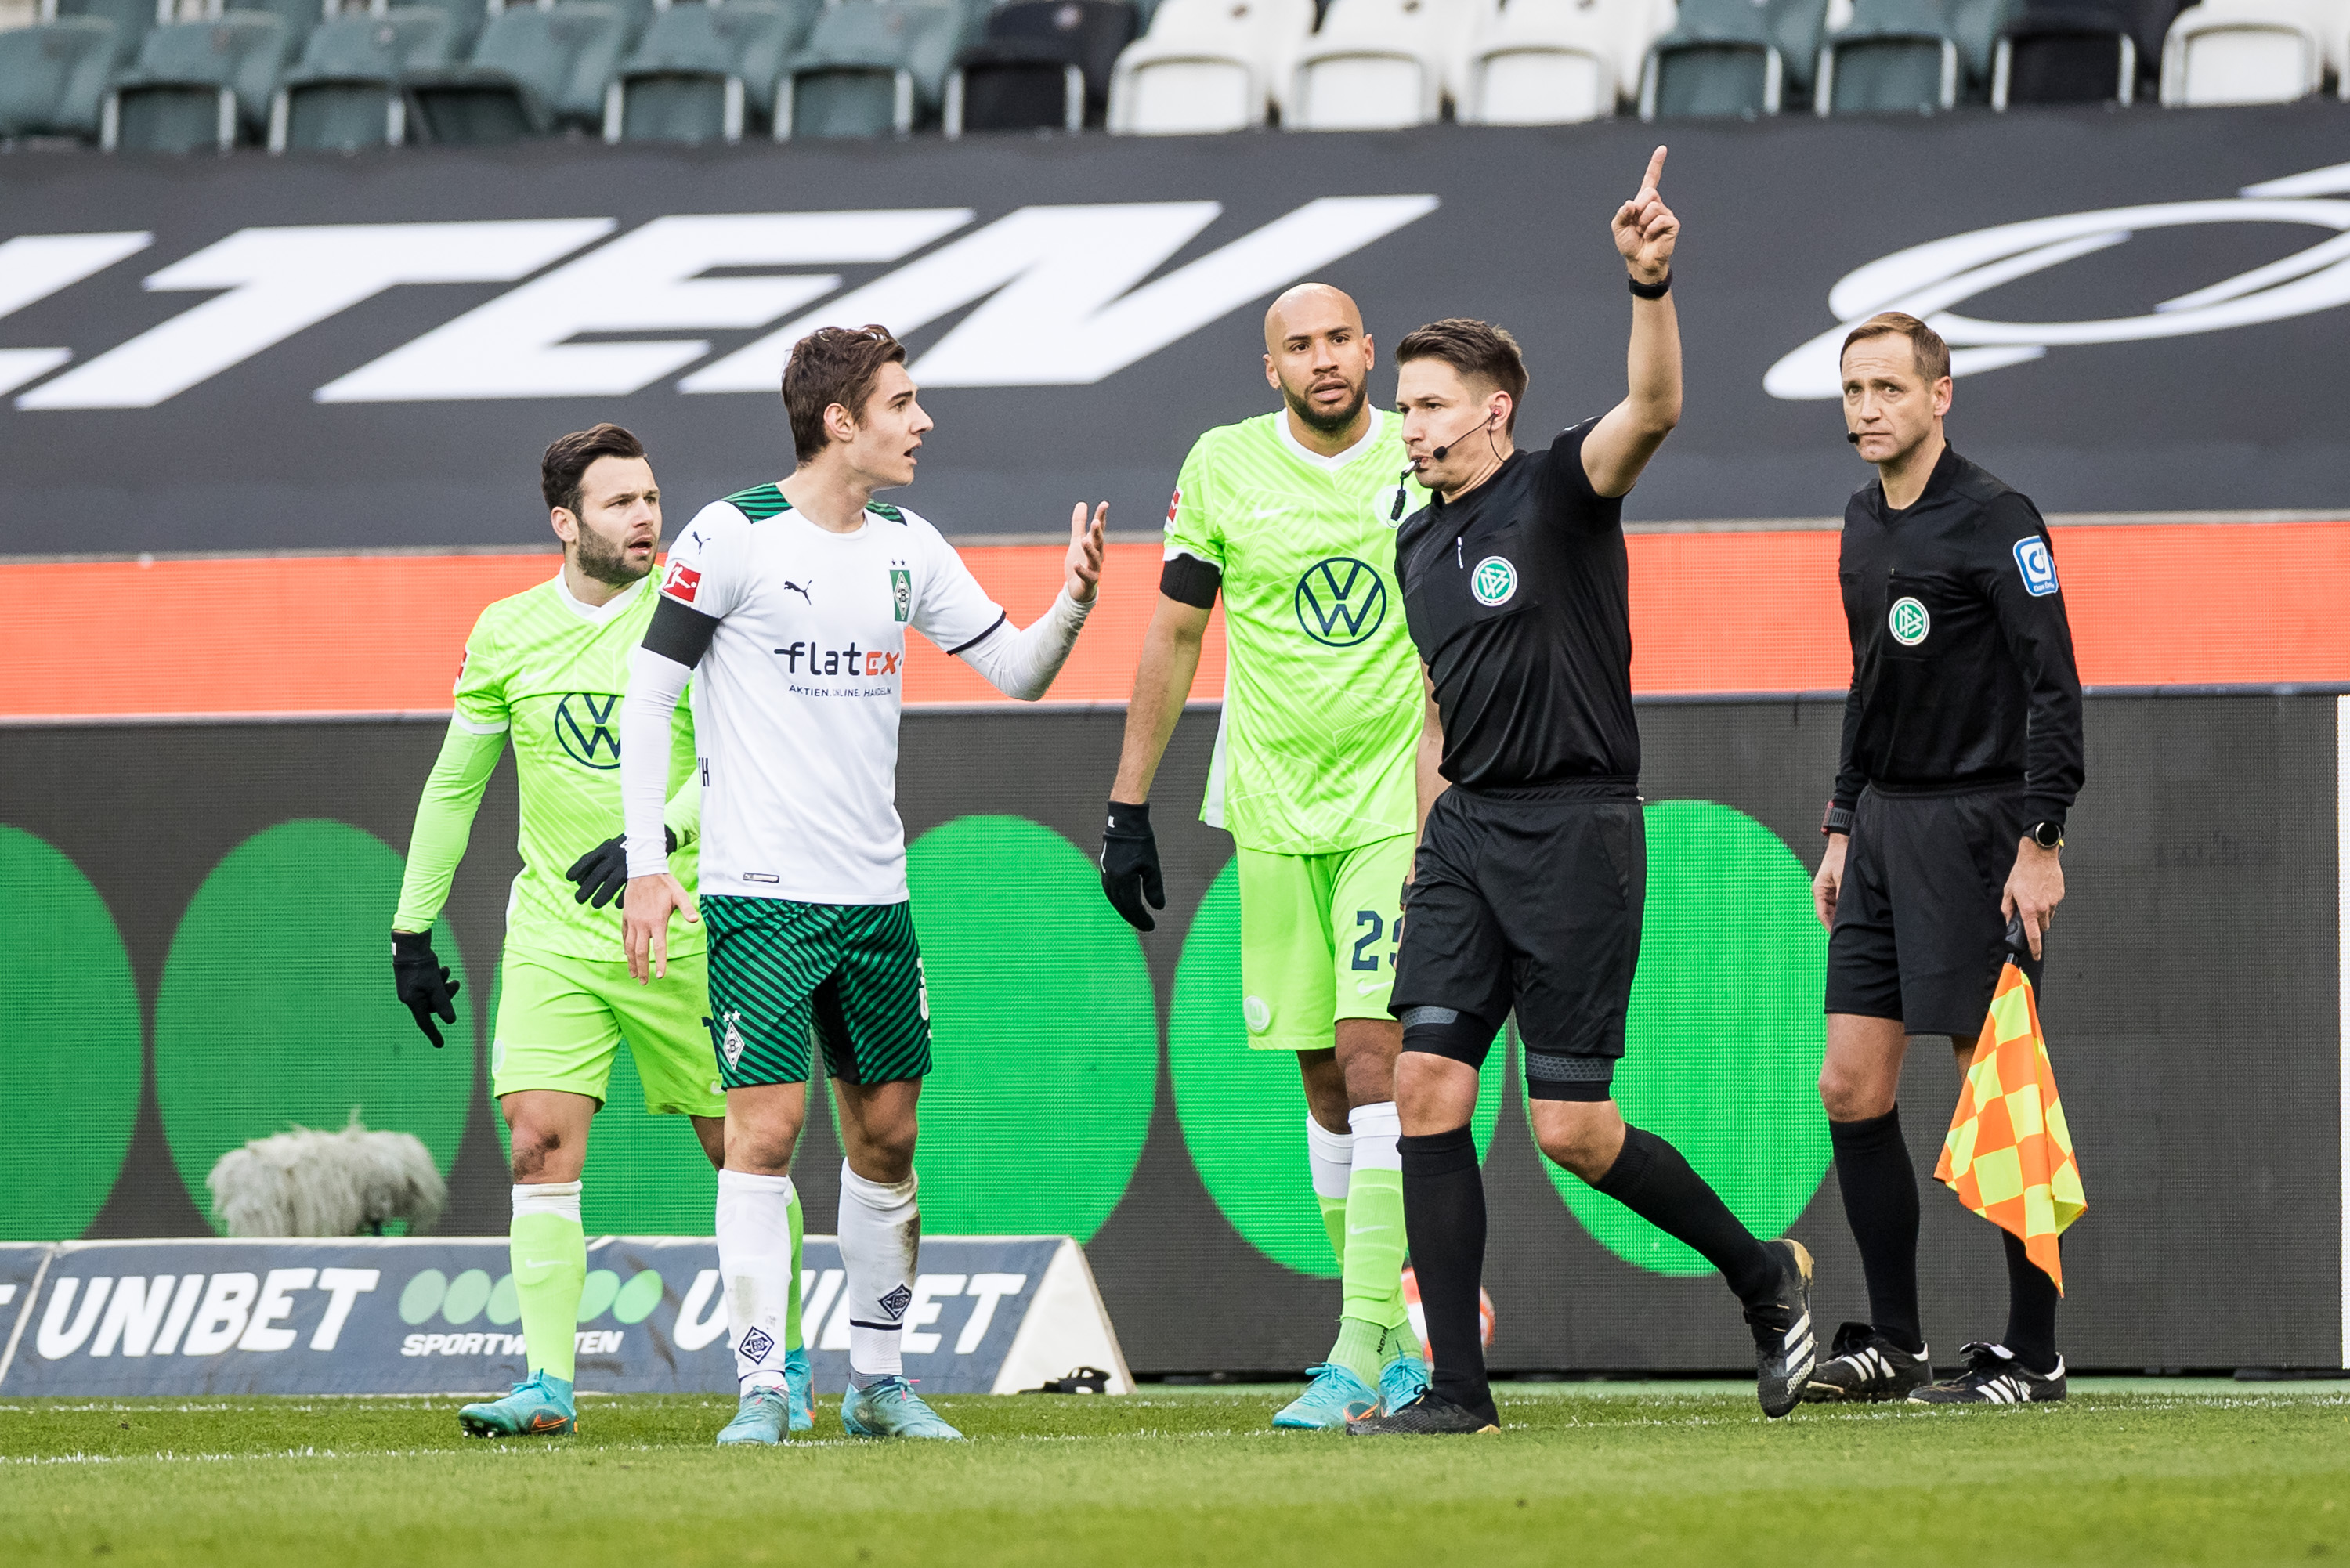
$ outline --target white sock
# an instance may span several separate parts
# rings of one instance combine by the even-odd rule
[[[568,1182],[515,1185],[512,1189],[513,1215],[517,1218],[535,1213],[553,1215],[577,1223],[580,1221],[582,1182],[576,1180]]]
[[[1306,1119],[1308,1153],[1314,1189],[1318,1198],[1342,1201],[1347,1197],[1355,1147],[1355,1136],[1353,1132],[1336,1133],[1326,1129],[1309,1114]]]
[[[719,1172],[715,1215],[715,1231],[730,1332],[741,1392],[785,1386],[785,1331],[791,1283],[790,1207],[795,1193],[792,1179],[723,1169]]]
[[[1355,1107],[1349,1113],[1354,1168],[1401,1170],[1398,1140],[1400,1133],[1399,1113],[1394,1101]]]
[[[855,1174],[844,1160],[841,1170],[837,1237],[846,1276],[843,1289],[848,1314],[852,1381],[861,1387],[884,1377],[901,1376],[900,1334],[902,1318],[911,1301],[920,1231],[915,1175],[894,1186],[868,1180]]]

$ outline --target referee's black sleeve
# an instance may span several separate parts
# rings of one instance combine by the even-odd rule
[[[2031,594],[2012,556],[2012,543],[2035,533],[2046,543],[2046,527],[2031,502],[2010,491],[1990,504],[1984,520],[1986,543],[1999,547],[1985,552],[1982,585],[1993,604],[2003,638],[2029,688],[2026,759],[2026,822],[2050,821],[2062,825],[2085,780],[2083,697],[2062,589],[2039,595]]]
[[[1838,764],[1832,796],[1833,805],[1846,811],[1854,809],[1866,783],[1866,776],[1855,759],[1862,711],[1862,703],[1856,670],[1844,708]]]

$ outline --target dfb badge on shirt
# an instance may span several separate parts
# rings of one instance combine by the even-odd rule
[[[2021,539],[2014,545],[2012,552],[2028,593],[2033,597],[2043,597],[2055,593],[2059,586],[2050,552],[2044,541],[2035,535]]]

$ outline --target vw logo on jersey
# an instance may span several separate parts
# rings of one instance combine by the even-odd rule
[[[1388,597],[1384,581],[1376,568],[1354,557],[1337,556],[1316,562],[1303,574],[1295,593],[1295,608],[1301,628],[1315,640],[1331,647],[1352,647],[1370,638],[1383,623]]]
[[[1930,616],[1919,600],[1911,597],[1905,597],[1893,603],[1888,615],[1888,628],[1895,639],[1904,647],[1916,647],[1927,638],[1930,629]]]
[[[1503,556],[1487,556],[1478,564],[1471,574],[1471,586],[1473,597],[1483,606],[1492,607],[1504,604],[1514,595],[1518,586],[1518,576],[1513,564]]]
[[[619,718],[620,695],[575,692],[563,696],[553,719],[556,734],[567,753],[582,764],[603,772],[616,769],[621,764]]]

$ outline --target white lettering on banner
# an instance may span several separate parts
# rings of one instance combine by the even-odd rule
[[[13,1283],[0,1283],[0,1307],[5,1307],[14,1302],[18,1287]]]
[[[152,1355],[170,1355],[176,1352],[182,1336],[193,1314],[206,1278],[203,1273],[190,1273],[182,1276],[161,1332],[152,1346]]]
[[[993,1322],[1000,1301],[1005,1297],[1016,1295],[1025,1288],[1027,1278],[1025,1274],[981,1273],[971,1277],[966,1293],[977,1300],[955,1344],[954,1354],[960,1355],[970,1355],[978,1349]]]
[[[709,342],[685,338],[572,344],[577,333],[760,327],[838,287],[837,274],[710,278],[698,275],[712,268],[892,261],[971,222],[971,209],[915,210],[660,217],[321,388],[314,397],[328,403],[629,394],[706,356]],[[760,389],[774,393],[773,376]]]
[[[0,244],[0,316],[5,316],[110,266],[151,244],[152,234],[146,232],[18,236]],[[72,353],[64,348],[0,348],[0,392],[11,390],[68,361]],[[0,1293],[0,1304],[5,1304],[10,1294]],[[13,1293],[13,1287],[0,1286],[0,1292]]]
[[[19,410],[150,408],[390,287],[406,284],[512,282],[612,231],[612,219],[591,219],[333,225],[244,229],[148,277],[144,286],[152,291],[221,289],[230,291],[172,318],[16,400]]]
[[[673,1343],[683,1351],[698,1351],[725,1334],[727,1324],[718,1269],[701,1269],[681,1305],[672,1334]]]
[[[1785,355],[1764,374],[1765,391],[1782,400],[1833,399],[1841,396],[1840,347],[1851,325],[1882,311],[1902,311],[1926,319],[1951,346],[1953,375],[1976,373],[2040,358],[2052,348],[2158,339],[2229,329],[2306,315],[2350,304],[2350,202],[2316,199],[2321,193],[2350,190],[2350,179],[2338,167],[2249,187],[2237,199],[2181,202],[2064,214],[1972,232],[1893,253],[1846,275],[1830,291],[1828,303],[1839,324]],[[2158,304],[2147,315],[2064,322],[1995,322],[1954,314],[1950,307],[2002,285],[2126,242],[2143,231],[2207,223],[2297,223],[2334,231],[2334,236],[2293,254]]]
[[[57,1282],[35,1340],[38,1354],[46,1359],[58,1359],[77,1351],[91,1333],[113,1282],[111,1277],[101,1276],[86,1281],[68,1279]],[[78,1316],[72,1312],[78,1287],[88,1286]]]
[[[208,1356],[230,1350],[243,1334],[261,1283],[252,1272],[213,1273],[184,1339],[182,1354],[190,1356]]]
[[[946,1274],[924,1273],[918,1275],[911,1302],[902,1321],[901,1349],[906,1354],[928,1355],[936,1351],[941,1340],[941,1334],[919,1332],[939,1319],[943,1304],[932,1299],[935,1295],[952,1296],[962,1294],[967,1276],[959,1273]]]
[[[882,321],[901,337],[983,297],[993,295],[911,368],[916,380],[931,386],[1091,385],[1150,355],[1243,304],[1311,273],[1436,209],[1434,195],[1321,198],[1146,286],[1135,286],[1220,215],[1220,202],[1193,202],[1027,207],[839,298],[682,379],[680,391],[773,393],[791,344],[816,327]]]
[[[93,1358],[113,1355],[118,1341],[127,1357],[143,1357],[148,1354],[159,1332],[177,1282],[177,1275],[164,1274],[149,1279],[141,1276],[125,1276],[119,1280],[107,1313],[88,1352]]]
[[[237,1341],[238,1349],[253,1352],[271,1353],[291,1348],[296,1337],[292,1328],[276,1326],[278,1320],[291,1315],[295,1305],[289,1292],[310,1288],[317,1274],[314,1267],[269,1270],[245,1331]]]
[[[336,1348],[342,1330],[359,1293],[374,1292],[380,1282],[380,1271],[373,1269],[327,1268],[318,1272],[317,1288],[330,1293],[326,1313],[309,1342],[309,1349],[324,1351]]]

